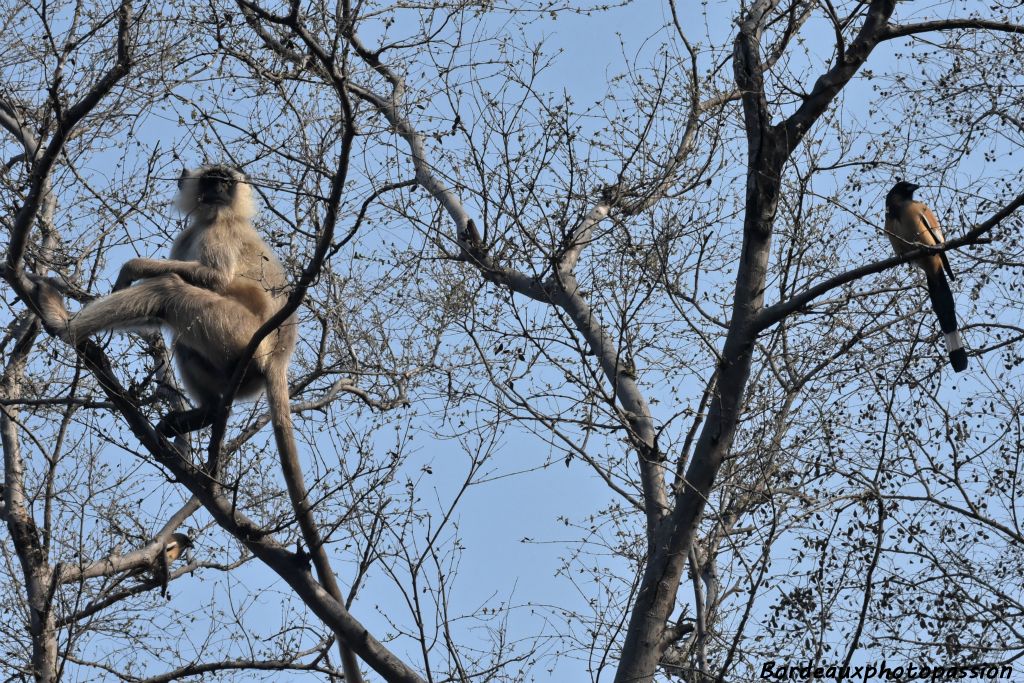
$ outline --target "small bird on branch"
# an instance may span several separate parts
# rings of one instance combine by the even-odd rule
[[[914,200],[913,193],[921,186],[905,181],[898,181],[887,195],[885,230],[898,256],[926,246],[941,246],[945,241],[936,216],[926,204]],[[952,280],[954,276],[945,251],[919,257],[914,262],[925,271],[931,303],[939,321],[940,328],[944,335],[951,365],[956,372],[961,372],[967,368],[968,360],[958,328],[954,299],[946,275]]]

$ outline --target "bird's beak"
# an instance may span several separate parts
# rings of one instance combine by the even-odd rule
[[[915,191],[920,188],[920,186],[916,184],[912,183],[908,183],[908,185],[911,191]]]

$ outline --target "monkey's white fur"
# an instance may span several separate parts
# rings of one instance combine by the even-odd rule
[[[46,281],[38,284],[36,300],[48,329],[73,343],[104,330],[133,328],[157,321],[170,329],[174,337],[174,352],[183,383],[201,406],[196,410],[172,415],[160,427],[167,434],[208,425],[209,408],[223,396],[236,361],[258,328],[285,303],[287,283],[284,270],[274,253],[252,227],[253,207],[250,188],[242,174],[224,166],[207,166],[182,175],[176,205],[188,215],[188,226],[174,241],[169,260],[134,258],[123,264],[112,294],[87,304],[73,316],[66,311],[60,294]],[[253,396],[266,386],[276,432],[291,432],[286,375],[296,338],[294,315],[262,341],[239,390],[239,397]]]
[[[188,225],[175,241],[168,260],[132,259],[123,265],[112,294],[86,305],[77,313],[69,316],[58,290],[45,280],[37,283],[36,303],[48,330],[74,342],[102,330],[128,328],[155,321],[169,327],[175,339],[175,355],[183,382],[200,404],[199,408],[166,416],[158,429],[167,435],[198,429],[211,423],[210,407],[222,398],[236,361],[259,327],[282,307],[286,299],[286,276],[280,262],[250,224],[254,213],[250,188],[241,174],[224,166],[209,166],[181,175],[176,206],[189,216]],[[296,339],[295,315],[262,341],[239,390],[240,397],[256,394],[265,386],[276,441],[290,497],[312,561],[323,586],[340,604],[345,604],[313,517],[293,436],[286,375]],[[337,639],[346,681],[362,682],[357,660],[341,638]]]

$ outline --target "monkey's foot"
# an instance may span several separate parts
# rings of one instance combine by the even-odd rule
[[[69,316],[64,304],[64,300],[55,280],[45,277],[33,276],[32,279],[35,285],[32,295],[34,303],[44,328],[49,334],[62,338],[67,338],[67,323]]]
[[[181,435],[186,435],[190,432],[200,430],[213,424],[213,413],[205,408],[201,407],[188,410],[168,413],[157,426],[157,430],[163,435],[170,438]]]

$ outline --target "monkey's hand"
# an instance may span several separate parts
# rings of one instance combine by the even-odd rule
[[[113,287],[112,291],[116,292],[129,287],[134,281],[143,278],[141,265],[142,259],[133,258],[128,260],[123,264]]]

